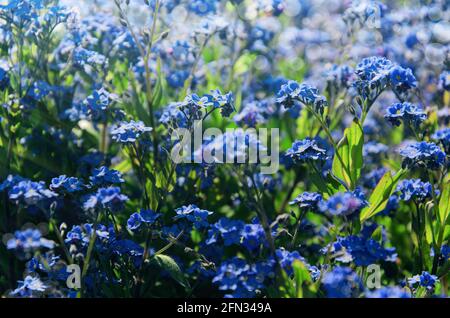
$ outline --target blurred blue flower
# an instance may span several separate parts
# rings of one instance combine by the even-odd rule
[[[324,274],[322,281],[322,283],[329,298],[355,298],[359,296],[363,289],[363,285],[361,280],[359,276],[348,267],[336,266],[333,270]]]
[[[32,229],[30,228],[23,231],[16,231],[14,234],[14,238],[9,239],[6,244],[7,249],[12,249],[18,251],[27,253],[32,252],[40,248],[46,248],[50,249],[54,248],[55,244],[53,241],[43,238],[41,232],[37,229]]]

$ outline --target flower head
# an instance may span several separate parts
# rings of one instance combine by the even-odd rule
[[[318,209],[318,205],[322,200],[323,199],[321,194],[314,192],[303,192],[303,193],[297,196],[294,200],[289,203],[292,205],[297,205],[302,209],[313,211],[317,211]]]
[[[291,148],[287,150],[286,155],[297,161],[303,162],[308,161],[323,161],[327,159],[326,150],[322,148],[320,148],[316,141],[307,137],[306,139],[302,140],[298,140],[293,143]]]
[[[177,217],[176,215],[175,219],[186,219],[194,224],[194,227],[198,229],[210,226],[206,218],[210,215],[214,213],[213,212],[205,210],[198,208],[196,205],[192,204],[190,205],[181,207],[176,209]]]
[[[32,252],[42,247],[45,248],[52,249],[55,245],[53,241],[43,238],[41,232],[37,229],[32,229],[30,228],[23,231],[17,231],[14,233],[14,237],[7,241],[7,249],[12,249],[17,251],[28,252]]]
[[[408,125],[413,126],[413,127],[417,126],[421,123],[426,120],[427,116],[425,112],[419,107],[415,105],[406,102],[404,103],[396,103],[390,106],[386,111],[385,117],[392,125],[399,126],[402,120]]]
[[[328,297],[333,298],[345,298],[358,297],[363,289],[363,285],[361,280],[359,276],[348,267],[343,267],[337,266],[331,271],[326,273],[323,278],[322,282],[325,289]]]
[[[132,120],[129,122],[123,122],[114,127],[111,131],[112,138],[114,141],[126,144],[134,143],[145,133],[152,131],[152,127],[146,127],[142,121],[136,122]]]
[[[340,192],[333,195],[328,200],[319,202],[319,207],[320,211],[324,213],[328,213],[332,215],[341,216],[349,216],[360,211],[364,207],[367,205],[367,201],[364,198],[363,194],[357,190],[352,192]]]
[[[444,164],[446,155],[436,144],[427,142],[419,142],[410,144],[400,150],[400,154],[403,158],[403,165],[408,167],[413,166],[420,166],[435,170]]]

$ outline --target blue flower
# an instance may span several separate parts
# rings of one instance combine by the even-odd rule
[[[359,276],[348,267],[344,267],[336,266],[332,271],[325,273],[322,282],[323,285],[329,298],[350,298],[359,296],[363,289],[363,285],[361,280]]]
[[[384,287],[370,291],[366,292],[366,297],[369,298],[411,298],[411,294],[405,289],[397,286],[394,286],[390,287]]]
[[[448,261],[450,258],[450,245],[443,245],[441,248],[441,252],[442,258],[445,260],[443,261]]]
[[[318,205],[322,200],[323,199],[321,194],[314,192],[303,192],[303,193],[297,196],[293,201],[289,202],[289,204],[294,205],[294,204],[299,206],[299,208],[314,212],[319,210],[318,209]]]
[[[208,106],[212,106],[214,108],[218,108],[222,111],[221,112],[224,117],[229,117],[234,110],[235,112],[233,92],[230,92],[224,95],[219,91],[221,90],[214,90],[209,94],[205,95],[207,102],[206,102]]]
[[[325,106],[327,106],[327,102],[324,96],[320,95],[318,89],[309,85],[305,84],[299,84],[294,81],[290,81],[286,84],[283,84],[280,90],[277,94],[276,102],[286,108],[290,108],[298,103],[301,103],[305,105],[311,106],[317,113],[322,114]]]
[[[440,74],[439,79],[438,86],[440,90],[443,90],[450,91],[450,73],[449,71],[445,71]]]
[[[241,108],[240,112],[233,117],[233,119],[237,124],[241,125],[245,125],[249,127],[254,127],[259,124],[267,122],[268,117],[274,113],[274,110],[272,106],[269,101],[265,100],[253,100],[245,104],[246,105]]]
[[[241,235],[243,228],[246,224],[242,221],[238,220],[234,220],[224,217],[219,219],[216,223],[212,225],[210,230],[208,232],[208,239],[206,240],[206,244],[215,244],[220,236],[223,241],[225,246],[229,246],[235,244],[240,244],[241,240]]]
[[[22,252],[32,252],[42,247],[45,248],[52,249],[55,245],[53,241],[43,238],[41,232],[37,229],[32,229],[30,228],[23,231],[17,231],[14,233],[14,237],[7,241],[7,249],[11,249]]]
[[[333,195],[328,200],[319,202],[319,208],[321,212],[326,213],[337,216],[349,216],[358,212],[367,205],[367,201],[364,198],[361,192],[353,191],[355,192],[340,192]]]
[[[395,248],[384,248],[381,244],[370,237],[373,231],[371,230],[367,231],[367,227],[363,230],[361,235],[352,235],[345,237],[339,237],[336,242],[322,249],[323,254],[329,252],[338,256],[336,259],[341,262],[345,263],[354,262],[355,265],[360,266],[367,266],[376,263],[380,261],[393,262],[397,259],[397,255],[395,252]]]
[[[308,138],[302,140],[297,140],[293,143],[291,148],[286,151],[286,155],[290,157],[296,161],[304,162],[309,161],[323,161],[327,159],[326,150],[319,147],[319,146],[315,140]]]
[[[177,217],[176,215],[175,219],[186,219],[194,224],[194,227],[198,229],[204,228],[209,226],[209,224],[207,220],[207,217],[214,213],[209,211],[200,209],[196,205],[192,204],[190,205],[181,207],[176,209]]]
[[[402,119],[407,125],[415,127],[427,119],[426,113],[419,107],[415,105],[406,102],[404,103],[396,103],[392,105],[386,110],[386,114],[384,116],[392,125],[399,126]]]
[[[127,144],[136,142],[143,134],[152,131],[153,129],[144,125],[145,124],[141,121],[136,122],[132,120],[129,122],[123,122],[118,125],[111,130],[112,139],[117,142]]]
[[[83,205],[84,209],[96,209],[94,208],[108,209],[112,211],[118,211],[122,209],[124,204],[129,198],[125,195],[121,194],[120,188],[116,187],[108,187],[106,188],[102,188],[98,189],[96,193],[85,198]]]
[[[26,181],[26,179],[21,177],[22,176],[14,175],[8,175],[8,176],[0,185],[0,192],[3,191],[11,189],[12,187],[16,185],[20,182],[22,181]]]
[[[281,248],[276,250],[276,254],[277,258],[280,263],[281,267],[285,270],[288,275],[292,275],[293,271],[292,268],[292,264],[297,260],[302,262],[306,264],[306,262],[304,258],[296,251],[290,252],[284,249],[285,248]]]
[[[72,57],[75,65],[82,66],[86,65],[86,64],[95,66],[96,65],[102,65],[106,62],[106,58],[105,56],[94,51],[92,51],[85,49],[81,47],[77,47],[73,52],[73,56]]]
[[[265,280],[272,278],[274,275],[274,261],[270,259],[266,261],[253,264],[247,264],[243,259],[236,257],[223,262],[218,269],[216,275],[212,280],[212,282],[218,284],[220,290],[232,292],[224,296],[227,298],[245,298],[254,297],[265,287],[264,284]]]
[[[83,103],[87,106],[89,115],[95,120],[99,120],[105,118],[105,112],[111,103],[112,99],[114,95],[110,94],[105,88],[101,88],[93,91],[91,95],[89,95]]]
[[[10,81],[10,79],[7,71],[0,67],[0,91],[4,91],[5,89],[9,87]]]
[[[171,87],[176,88],[181,88],[183,87],[185,82],[188,78],[189,76],[189,72],[185,70],[176,70],[174,71],[169,73],[166,77],[167,82]]]
[[[408,279],[408,283],[411,288],[415,287],[418,285],[424,287],[429,290],[433,290],[435,288],[435,284],[439,282],[438,277],[429,273],[425,271],[423,271],[421,275],[416,275]]]
[[[132,231],[136,231],[137,230],[141,227],[142,223],[146,224],[150,226],[156,223],[157,219],[162,215],[152,210],[142,210],[138,213],[133,213],[130,217],[127,222],[127,228]]]
[[[35,182],[28,180],[23,180],[12,186],[8,193],[10,199],[18,203],[23,204],[27,206],[36,205],[41,202],[50,199],[57,197],[59,195],[54,192],[46,188],[44,182]]]
[[[45,97],[51,93],[52,87],[47,83],[43,81],[37,81],[32,85],[27,93],[28,96],[37,101],[41,100]]]
[[[188,124],[186,116],[181,110],[180,107],[181,107],[181,103],[172,103],[167,106],[164,109],[159,119],[159,122],[169,129],[183,128],[187,128],[187,124]]]
[[[210,14],[215,13],[216,11],[217,0],[193,0],[189,2],[189,4],[188,9],[196,14],[200,16],[204,16]]]
[[[399,183],[397,187],[397,191],[399,194],[400,199],[404,201],[408,201],[413,200],[417,202],[424,202],[428,198],[432,198],[432,185],[428,182],[423,182],[419,179],[406,179],[408,180],[403,180]]]
[[[372,57],[364,58],[357,66],[355,70],[355,74],[361,79],[355,83],[360,92],[363,96],[367,96],[367,91],[375,89],[380,90],[384,89],[388,83],[389,70],[392,68],[393,64],[391,61],[383,57],[373,56]]]
[[[404,157],[403,162],[403,166],[406,167],[420,166],[435,170],[444,164],[446,155],[437,145],[433,143],[423,142],[418,142],[416,143],[410,144],[400,150],[400,155]]]
[[[390,71],[390,83],[394,90],[395,91],[401,94],[417,86],[417,81],[412,72],[409,68],[405,69],[400,66],[394,66]]]
[[[265,234],[263,227],[258,223],[254,223],[252,224],[245,224],[241,233],[243,238],[242,245],[250,251],[253,252],[257,251],[261,246],[267,245]]]
[[[39,294],[46,291],[45,290],[48,288],[38,277],[27,275],[23,281],[18,281],[19,284],[17,288],[13,291],[11,293],[12,296],[29,297],[33,296],[35,294]]]
[[[124,181],[120,172],[116,170],[112,169],[110,170],[108,167],[104,166],[99,167],[101,168],[95,169],[93,170],[92,174],[89,178],[93,185],[107,185],[123,183]]]
[[[85,186],[82,181],[75,177],[67,177],[66,175],[62,175],[60,176],[52,179],[50,186],[50,189],[55,190],[62,189],[66,192],[71,193],[83,190]]]
[[[450,128],[444,128],[435,132],[432,136],[433,139],[439,141],[442,145],[447,153],[450,153]]]

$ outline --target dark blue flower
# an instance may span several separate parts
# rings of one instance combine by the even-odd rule
[[[133,143],[135,142],[145,133],[152,131],[152,127],[146,127],[142,121],[136,122],[132,120],[129,122],[123,122],[116,126],[111,130],[111,136],[114,141],[126,144]]]
[[[325,106],[328,104],[324,96],[320,95],[318,89],[309,85],[305,84],[299,84],[294,81],[290,81],[286,84],[282,85],[281,89],[277,94],[276,102],[286,108],[290,108],[298,103],[301,103],[305,105],[311,106],[316,113],[322,114]]]
[[[411,294],[405,289],[397,286],[394,286],[390,287],[384,287],[370,291],[367,292],[366,295],[367,298],[411,298]]]
[[[99,120],[105,118],[105,113],[112,101],[114,95],[109,93],[105,88],[101,88],[93,91],[91,95],[87,97],[84,103],[87,106],[89,115],[95,120]]]
[[[41,232],[37,229],[32,229],[30,228],[23,231],[16,231],[14,234],[14,238],[9,239],[6,244],[7,249],[11,249],[22,252],[32,252],[42,247],[50,249],[54,248],[55,244],[53,241],[43,238]]]
[[[176,209],[177,217],[176,215],[175,219],[186,219],[194,224],[194,227],[198,229],[208,227],[209,225],[207,218],[210,215],[214,213],[212,212],[198,208],[196,205],[192,204],[190,205],[181,207]]]
[[[85,186],[82,181],[75,177],[67,177],[66,175],[62,175],[60,176],[52,179],[50,186],[50,189],[54,190],[58,190],[61,189],[69,193],[71,193],[83,190]]]
[[[220,91],[221,90],[214,90],[209,94],[205,95],[204,98],[206,98],[206,105],[209,106],[220,109],[223,116],[228,118],[231,114],[231,113],[235,111],[233,93],[231,92],[228,93],[223,95]]]
[[[306,139],[302,140],[297,140],[293,143],[291,148],[286,151],[286,155],[290,157],[296,161],[304,162],[309,161],[323,161],[327,159],[326,150],[322,148],[320,148],[316,141],[307,137]]]
[[[424,287],[429,290],[433,290],[435,288],[435,284],[439,282],[438,277],[429,273],[423,270],[422,274],[414,276],[408,279],[408,283],[411,288],[416,287],[417,287],[417,285]]]
[[[123,183],[124,181],[120,172],[116,170],[112,169],[110,170],[108,167],[104,166],[99,167],[101,168],[95,169],[93,170],[92,174],[93,175],[89,177],[93,185],[109,185]]]
[[[37,101],[41,100],[48,95],[49,95],[52,90],[52,87],[47,83],[43,81],[37,81],[31,86],[27,94],[28,96]]]
[[[450,128],[444,128],[435,132],[432,136],[433,139],[439,141],[442,145],[447,153],[450,153]]]
[[[292,264],[297,260],[302,262],[306,264],[306,262],[304,258],[296,251],[290,252],[284,249],[285,248],[281,248],[276,250],[276,253],[277,259],[280,263],[281,267],[285,270],[288,275],[292,275],[293,271],[292,268]]]
[[[242,235],[242,231],[245,224],[243,221],[238,220],[234,220],[224,217],[219,219],[216,223],[212,225],[210,230],[208,232],[208,238],[206,242],[208,244],[215,244],[220,237],[223,241],[225,246],[229,246],[235,244],[240,244]]]
[[[46,188],[44,182],[35,182],[28,180],[23,180],[12,186],[8,193],[10,199],[14,201],[28,206],[35,205],[43,201],[57,197],[58,195],[54,192]]]
[[[133,213],[130,217],[127,222],[127,226],[129,230],[134,231],[138,230],[141,226],[143,223],[149,226],[150,226],[156,223],[157,219],[162,215],[152,210],[142,210],[138,213]]]
[[[329,298],[355,298],[359,296],[363,289],[363,285],[360,277],[348,267],[344,267],[336,266],[332,271],[325,273],[322,282],[323,285]]]
[[[324,213],[328,213],[332,215],[341,216],[349,216],[360,211],[360,210],[367,205],[367,201],[363,197],[361,192],[358,192],[340,192],[333,195],[328,200],[319,202],[319,207],[320,211]]]
[[[407,125],[415,127],[427,119],[426,113],[418,106],[406,102],[404,103],[396,103],[392,105],[386,110],[386,114],[384,116],[392,125],[399,126],[402,119]]]
[[[0,91],[4,91],[5,89],[9,87],[10,81],[10,79],[7,71],[0,67]]]
[[[393,262],[398,258],[394,248],[385,248],[377,241],[371,238],[372,231],[365,233],[366,227],[360,235],[352,235],[345,237],[339,237],[336,242],[322,249],[322,252],[327,253],[329,252],[338,256],[336,260],[345,263],[354,262],[355,265],[360,266],[367,266],[371,264],[374,264],[380,261]]]
[[[112,211],[117,211],[122,209],[124,204],[129,198],[125,195],[121,194],[120,188],[116,187],[108,187],[106,188],[100,188],[96,193],[89,196],[85,198],[83,205],[84,209],[93,209],[95,208],[108,209]]]
[[[189,2],[189,4],[188,9],[198,15],[203,16],[210,14],[217,12],[216,11],[217,0],[193,0]]]
[[[242,231],[242,235],[243,239],[242,241],[242,245],[250,251],[257,251],[260,247],[265,245],[267,244],[263,227],[258,223],[255,223],[251,224],[245,224]]]
[[[400,66],[394,66],[390,71],[390,83],[394,91],[395,91],[401,94],[417,86],[417,81],[412,72],[410,68],[403,68]]]
[[[440,90],[450,91],[450,73],[449,71],[445,71],[440,74],[439,79],[438,86]]]
[[[437,169],[444,164],[446,155],[436,144],[427,142],[419,142],[410,144],[400,150],[400,155],[404,157],[403,162],[403,166],[406,167],[419,166],[426,167],[433,170]]]
[[[85,49],[81,47],[77,47],[73,52],[73,56],[72,57],[75,65],[79,66],[83,66],[87,64],[90,65],[102,65],[106,62],[106,58],[105,56],[94,51],[92,51]]]
[[[314,212],[318,210],[318,205],[322,200],[323,199],[321,194],[314,192],[304,192],[299,195],[292,201],[290,203],[291,205],[295,205],[294,204],[299,206],[299,208]]]
[[[423,182],[419,179],[406,179],[408,180],[403,180],[399,183],[397,187],[397,191],[401,200],[406,201],[413,200],[417,202],[424,202],[428,198],[432,198],[432,185],[428,182]]]

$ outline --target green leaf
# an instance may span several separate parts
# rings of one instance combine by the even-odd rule
[[[163,96],[163,88],[162,83],[163,79],[161,75],[162,74],[161,67],[161,62],[160,58],[158,58],[157,67],[157,79],[155,85],[154,89],[153,87],[152,105],[155,109],[159,107]]]
[[[295,260],[292,265],[294,276],[296,291],[296,297],[299,298],[303,298],[303,284],[306,282],[311,282],[311,279],[310,274],[304,263],[298,260]]]
[[[439,218],[441,225],[441,226],[445,226],[446,222],[447,224],[448,217],[450,214],[450,181],[446,181],[443,186],[443,188],[439,203]]]
[[[374,216],[380,212],[384,210],[388,202],[389,198],[394,192],[398,183],[401,178],[406,172],[405,170],[399,170],[393,177],[388,170],[381,179],[375,188],[369,199],[369,206],[362,210],[360,217],[361,223]]]
[[[171,257],[163,254],[158,254],[153,257],[151,261],[152,262],[162,269],[168,272],[170,276],[182,286],[188,289],[190,289],[190,287],[189,283],[178,265]]]
[[[361,125],[358,120],[355,120],[349,128],[344,131],[344,136],[338,144],[338,149],[337,151],[342,159],[343,165],[336,154],[334,157],[332,167],[332,171],[335,176],[344,181],[352,189],[354,189],[361,174],[361,170],[363,165],[363,154],[364,134]]]

